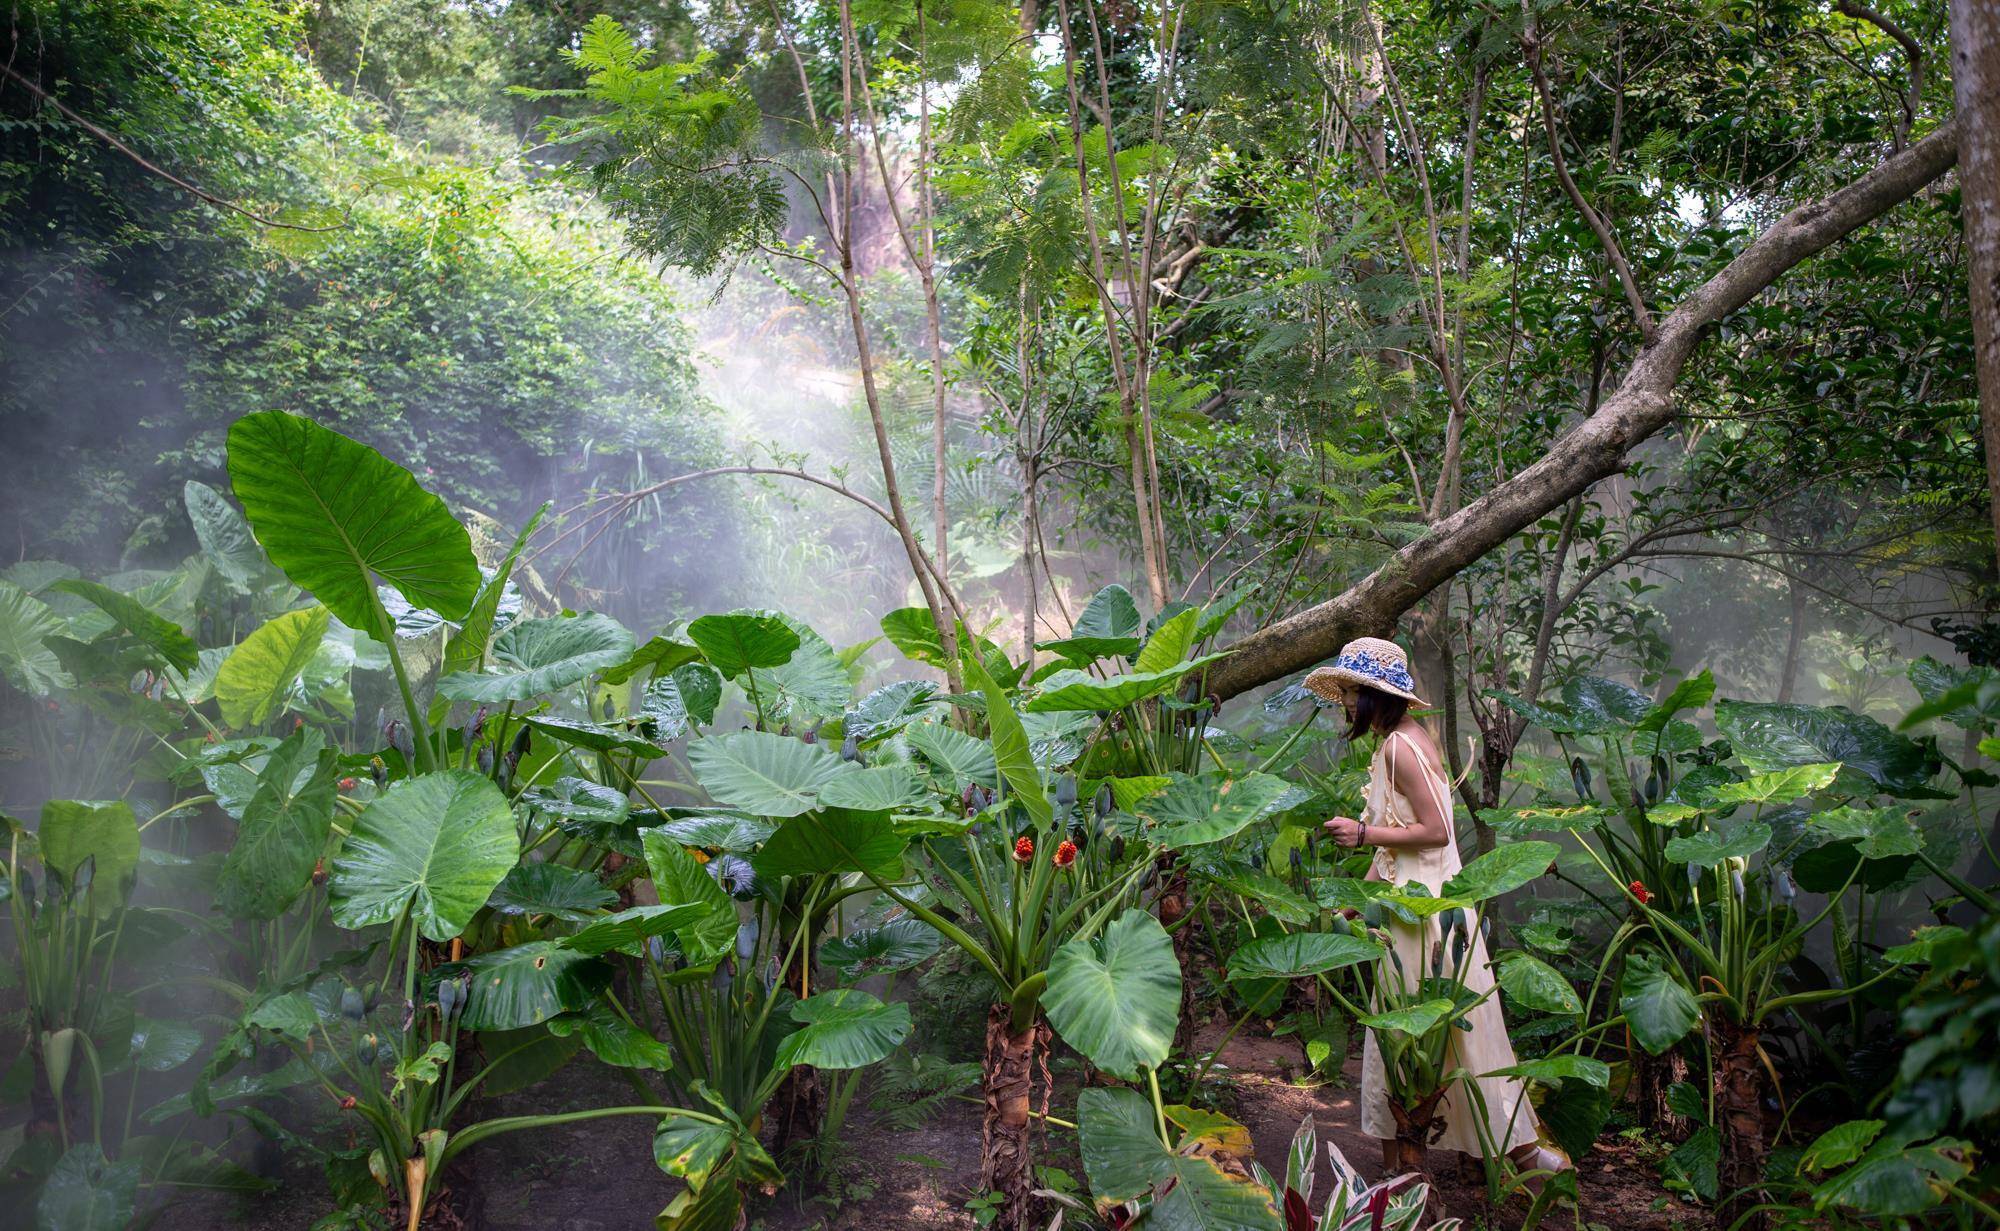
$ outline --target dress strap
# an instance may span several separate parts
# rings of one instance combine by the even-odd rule
[[[1393,787],[1394,779],[1394,742],[1399,737],[1411,745],[1411,752],[1415,756],[1422,775],[1449,833],[1452,828],[1452,810],[1449,793],[1440,779],[1440,775],[1432,770],[1427,760],[1405,732],[1399,729],[1390,733],[1384,747],[1390,750],[1387,757],[1390,781]]]

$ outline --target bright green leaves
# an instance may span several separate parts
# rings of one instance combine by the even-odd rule
[[[238,728],[263,723],[282,708],[300,677],[319,652],[329,626],[330,614],[325,606],[314,607],[282,613],[256,628],[223,660],[214,678],[214,693],[226,722]]]
[[[375,586],[378,576],[415,605],[455,619],[469,609],[482,581],[467,533],[438,497],[422,488],[410,472],[368,447],[297,415],[264,411],[239,418],[228,431],[228,465],[234,491],[268,556],[291,580],[314,595],[346,625],[379,634]]]
[[[1384,950],[1374,942],[1348,934],[1298,932],[1261,937],[1242,946],[1229,956],[1228,977],[1231,982],[1253,979],[1291,979],[1312,976],[1377,960],[1383,956]]]
[[[659,900],[664,904],[698,906],[701,912],[675,929],[679,945],[692,964],[701,964],[721,955],[733,944],[738,923],[730,896],[676,840],[659,829],[645,829],[640,833],[644,854]]]
[[[688,759],[699,782],[718,803],[757,815],[778,818],[797,816],[817,807],[819,791],[849,767],[826,747],[767,732],[739,731],[699,738],[688,746]]]
[[[1097,659],[1136,654],[1141,647],[1142,618],[1134,598],[1125,587],[1113,584],[1100,590],[1089,600],[1066,639],[1037,643],[1037,649],[1049,651],[1078,666],[1086,666]]]
[[[818,957],[821,966],[836,972],[843,982],[855,982],[872,975],[897,972],[913,968],[936,954],[941,947],[942,937],[928,924],[916,918],[899,918],[875,927],[855,931],[821,944]]]
[[[440,695],[455,701],[494,705],[528,700],[575,685],[591,675],[623,664],[633,649],[633,635],[614,619],[596,612],[573,616],[518,621],[508,626],[493,643],[491,654],[494,671],[486,674],[458,673],[445,676],[437,685]]]
[[[71,681],[55,653],[46,643],[48,636],[68,634],[70,626],[47,605],[12,582],[0,581],[0,671],[13,686],[32,696],[45,697],[60,688],[68,687]]]
[[[1358,1024],[1376,1031],[1390,1031],[1419,1038],[1434,1028],[1455,1010],[1454,1001],[1444,998],[1436,998],[1357,1018]]]
[[[1525,952],[1515,951],[1501,955],[1497,980],[1512,1008],[1534,1012],[1573,1015],[1583,1012],[1582,1001],[1566,977],[1547,963]]]
[[[1139,813],[1155,822],[1151,838],[1171,851],[1221,841],[1249,826],[1309,797],[1274,775],[1253,773],[1233,779],[1217,771],[1196,776],[1174,773],[1165,791],[1135,805]]]
[[[137,869],[141,845],[136,819],[129,805],[122,801],[51,800],[43,805],[36,837],[44,867],[74,885],[88,860],[90,867],[90,881],[100,914],[106,914],[122,900],[125,882]]]
[[[1052,824],[1053,809],[1043,789],[1040,772],[1034,762],[1027,734],[1005,691],[993,678],[979,658],[968,648],[962,657],[968,687],[979,689],[985,699],[992,754],[999,774],[1039,828]]]
[[[728,678],[735,678],[754,668],[768,669],[786,664],[800,646],[800,637],[779,614],[763,610],[699,616],[686,627],[687,636],[702,652],[710,664]]]
[[[1279,1231],[1281,1225],[1270,1190],[1251,1177],[1253,1155],[1248,1131],[1221,1117],[1206,1118],[1200,1127],[1187,1131],[1174,1149],[1161,1139],[1154,1107],[1135,1090],[1091,1088],[1081,1092],[1078,1099],[1082,1163],[1098,1212],[1108,1218],[1113,1210],[1128,1203],[1145,1210],[1146,1225],[1159,1231]]]
[[[1186,659],[1194,644],[1200,609],[1190,608],[1162,622],[1153,632],[1137,656],[1134,665],[1136,671],[1142,673],[1159,673],[1174,667]]]
[[[1553,864],[1561,849],[1556,843],[1536,840],[1511,843],[1479,857],[1464,867],[1443,886],[1443,896],[1461,903],[1476,903],[1500,896],[1521,887],[1545,873]]]
[[[1042,1006],[1055,1031],[1099,1068],[1125,1079],[1136,1079],[1142,1069],[1154,1069],[1167,1059],[1179,1015],[1183,978],[1168,935],[1156,919],[1141,910],[1128,910],[1112,921],[1097,939],[1074,939],[1057,948],[1049,963],[1047,988],[1042,997]]]
[[[242,813],[235,842],[224,862],[216,886],[217,906],[233,918],[271,920],[288,908],[306,886],[328,842],[336,794],[337,752],[315,728],[300,728],[273,750],[259,773],[255,790]]]
[[[879,880],[894,880],[902,874],[902,854],[908,843],[880,813],[823,809],[789,819],[766,841],[751,862],[761,878],[859,872]]]
[[[115,625],[147,649],[157,660],[185,674],[193,673],[199,661],[199,650],[193,639],[178,625],[153,611],[137,599],[96,582],[75,578],[54,582],[49,589],[86,600],[112,619]]]
[[[337,925],[352,929],[391,922],[407,909],[423,936],[440,942],[458,935],[520,857],[512,812],[505,798],[488,778],[466,771],[450,770],[395,782],[362,812],[333,867],[330,910]]]
[[[904,764],[885,764],[858,769],[851,769],[834,777],[821,788],[818,798],[821,806],[871,812],[890,812],[922,808],[928,799],[920,767]]]
[[[1936,766],[1924,747],[1870,718],[1842,708],[1722,701],[1714,707],[1717,726],[1744,765],[1758,773],[1835,762],[1843,766],[1836,787],[1849,794],[1867,794],[1879,791],[1899,795],[1923,795]]]
[[[1023,707],[1030,712],[1101,711],[1116,710],[1173,689],[1186,675],[1215,660],[1221,655],[1209,654],[1156,671],[1127,673],[1100,680],[1082,671],[1067,669],[1056,672],[1043,682],[1041,691]]]
[[[439,968],[440,978],[465,977],[467,997],[460,1024],[471,1030],[511,1030],[539,1024],[561,1013],[587,1009],[610,983],[611,967],[591,955],[573,950],[552,941],[533,941],[486,953]]]
[[[936,623],[928,607],[909,607],[894,610],[881,617],[880,626],[886,639],[907,657],[912,660],[943,669],[951,665]]]
[[[1772,838],[1772,827],[1759,821],[1748,821],[1728,831],[1705,830],[1671,839],[1664,848],[1664,857],[1671,862],[1690,864],[1702,868],[1711,868],[1731,859],[1746,859],[1764,849]]]
[[[1762,804],[1772,802],[1789,802],[1827,787],[1833,782],[1841,767],[1837,762],[1799,765],[1757,774],[1743,781],[1722,784],[1707,795],[1707,805],[1717,808],[1740,804]]]
[[[204,557],[228,586],[238,594],[250,595],[282,581],[265,556],[243,516],[216,490],[198,481],[189,480],[183,488],[184,504]]]
[[[908,1003],[887,1004],[856,988],[839,988],[812,996],[793,1005],[790,1016],[802,1026],[784,1038],[774,1061],[781,1069],[801,1065],[827,1070],[844,1070],[864,1067],[886,1058],[910,1034],[911,1022]]]
[[[1620,988],[1619,1009],[1625,1016],[1633,1037],[1651,1054],[1659,1056],[1687,1035],[1699,1019],[1699,1006],[1693,995],[1665,968],[1657,955],[1641,951],[1628,957]]]

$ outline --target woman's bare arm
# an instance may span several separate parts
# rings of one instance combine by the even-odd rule
[[[1398,849],[1424,850],[1441,848],[1450,841],[1450,825],[1440,809],[1433,785],[1427,781],[1419,758],[1424,755],[1411,740],[1404,739],[1400,757],[1392,736],[1388,757],[1392,784],[1410,803],[1415,826],[1370,825],[1366,830],[1367,845]],[[1335,817],[1323,825],[1337,845],[1349,847],[1360,845],[1362,826],[1354,818]]]

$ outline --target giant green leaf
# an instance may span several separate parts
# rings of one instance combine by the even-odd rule
[[[760,878],[862,872],[880,880],[895,880],[902,871],[902,854],[908,843],[881,814],[828,808],[791,818],[779,827],[752,859]]]
[[[1841,767],[1839,763],[1807,764],[1755,774],[1744,781],[1728,783],[1717,787],[1708,798],[1709,806],[1718,808],[1740,804],[1761,804],[1774,801],[1787,803],[1831,785]]]
[[[37,838],[44,866],[72,881],[86,859],[94,860],[92,882],[100,913],[106,913],[119,902],[124,881],[137,870],[141,844],[136,819],[130,805],[123,801],[92,801],[52,800],[42,806]]]
[[[856,988],[841,988],[818,993],[793,1005],[790,1016],[803,1025],[784,1039],[774,1061],[781,1068],[805,1065],[824,1070],[850,1070],[876,1063],[891,1054],[910,1035],[911,1021],[907,1002],[885,1003]]]
[[[1837,761],[1844,767],[1835,787],[1855,793],[1924,794],[1935,767],[1923,746],[1891,731],[1878,721],[1843,708],[1723,701],[1714,707],[1717,725],[1743,763],[1757,773]]]
[[[1003,688],[995,681],[984,663],[968,648],[962,657],[967,687],[979,690],[985,701],[990,743],[997,768],[1008,789],[1025,808],[1036,825],[1045,827],[1052,823],[1053,809],[1043,789],[1040,769],[1035,764],[1025,728]]]
[[[467,977],[467,997],[460,1021],[461,1027],[473,1030],[510,1030],[540,1024],[562,1013],[587,1009],[610,983],[611,966],[596,957],[549,941],[532,941],[438,967],[439,978]]]
[[[231,917],[253,920],[272,920],[287,909],[308,884],[329,837],[336,795],[337,752],[316,728],[301,727],[271,752],[258,774],[256,789],[243,811],[235,842],[225,859],[216,886],[216,905]]]
[[[325,606],[318,606],[282,613],[255,629],[222,661],[216,672],[213,689],[225,720],[237,728],[265,722],[283,706],[300,677],[317,654],[328,629],[330,614]]]
[[[1534,1012],[1573,1015],[1583,1012],[1583,1004],[1568,979],[1547,963],[1524,952],[1517,951],[1505,955],[1499,965],[1498,981],[1512,1008]]]
[[[111,1162],[95,1143],[85,1142],[71,1146],[61,1155],[43,1183],[35,1208],[35,1231],[125,1231],[133,1215],[143,1168],[135,1161]]]
[[[633,647],[633,635],[619,622],[598,612],[579,615],[517,621],[507,627],[491,645],[492,672],[479,674],[460,672],[444,676],[438,683],[439,694],[452,700],[492,705],[521,702],[570,687],[591,675],[622,663]]]
[[[449,770],[394,782],[362,812],[333,867],[330,897],[332,916],[341,927],[353,929],[391,922],[407,909],[424,936],[441,942],[459,935],[519,857],[519,845],[509,803],[489,779],[469,771]]]
[[[642,672],[650,672],[653,679],[663,678],[678,667],[702,660],[701,650],[691,644],[669,637],[656,635],[638,647],[622,662],[604,671],[603,679],[606,684],[621,685]]]
[[[1279,1231],[1282,1227],[1270,1190],[1252,1177],[1249,1135],[1241,1126],[1217,1116],[1207,1132],[1190,1132],[1173,1150],[1160,1138],[1154,1106],[1136,1090],[1089,1088],[1078,1094],[1079,1146],[1086,1179],[1099,1214],[1109,1219],[1113,1210],[1131,1201],[1146,1209],[1144,1226],[1161,1231]]]
[[[1575,730],[1590,732],[1613,731],[1641,723],[1653,708],[1651,700],[1643,693],[1621,683],[1597,677],[1577,677],[1566,682],[1563,689],[1563,699]]]
[[[1686,1036],[1699,1019],[1699,1006],[1693,995],[1650,953],[1638,952],[1628,958],[1621,982],[1619,1006],[1635,1039],[1652,1055],[1662,1054]]]
[[[666,750],[639,735],[611,726],[545,716],[533,716],[525,719],[525,725],[537,732],[569,745],[599,752],[616,751],[654,760],[667,755]]]
[[[17,688],[35,697],[44,697],[72,683],[53,650],[46,643],[46,638],[66,633],[68,626],[49,606],[12,582],[0,581],[0,672]]]
[[[573,922],[582,922],[596,917],[600,911],[616,904],[617,896],[592,871],[546,862],[524,862],[510,869],[491,894],[488,904],[499,913],[532,917],[547,917]]]
[[[697,738],[687,746],[688,760],[698,781],[718,803],[757,815],[776,818],[797,816],[817,806],[819,790],[851,767],[825,746],[768,732],[737,731]]]
[[[667,1072],[673,1067],[673,1048],[634,1025],[609,1007],[604,999],[596,999],[583,1012],[563,1015],[550,1019],[546,1026],[555,1037],[579,1036],[586,1047],[603,1062],[618,1067]]]
[[[1136,811],[1155,822],[1150,837],[1168,849],[1175,850],[1224,840],[1257,822],[1309,798],[1309,794],[1272,775],[1254,772],[1235,779],[1218,770],[1195,776],[1173,773],[1166,790],[1136,804]]]
[[[909,659],[943,669],[951,665],[944,649],[943,640],[930,610],[925,607],[909,607],[894,610],[881,617],[880,624],[884,636]]]
[[[268,556],[294,583],[311,592],[346,625],[378,635],[376,579],[386,582],[414,605],[455,619],[468,612],[482,581],[467,532],[437,496],[423,489],[410,472],[368,447],[300,416],[274,411],[245,415],[228,432],[228,466],[234,491]]]
[[[1150,635],[1134,662],[1135,671],[1142,673],[1153,673],[1170,669],[1186,659],[1194,644],[1196,628],[1200,617],[1200,609],[1188,608],[1161,623]]]
[[[1702,830],[1693,834],[1674,837],[1664,847],[1664,857],[1671,862],[1688,864],[1709,869],[1729,859],[1746,859],[1764,849],[1771,842],[1772,827],[1760,821],[1748,821],[1728,831]]]
[[[996,788],[1000,778],[991,745],[939,722],[926,721],[912,724],[905,729],[905,735],[912,749],[932,765],[949,773],[957,789],[973,783]]]
[[[597,955],[614,951],[637,955],[647,939],[701,924],[715,913],[713,905],[704,901],[668,905],[639,905],[593,919],[558,943],[565,949],[589,955]]]
[[[495,629],[501,622],[503,610],[511,601],[516,608],[520,600],[510,587],[511,576],[528,542],[551,507],[545,502],[519,531],[508,552],[490,574],[482,573],[483,581],[464,619],[448,640],[439,670],[440,676],[479,671],[486,665]],[[439,721],[444,715],[446,698],[433,705]]]
[[[858,811],[887,812],[919,808],[927,801],[927,793],[921,768],[908,764],[884,764],[850,771],[834,777],[819,791],[820,805]]]
[[[1306,977],[1377,960],[1384,955],[1383,948],[1372,941],[1348,934],[1297,932],[1268,936],[1253,940],[1234,951],[1228,959],[1228,978],[1232,981],[1263,978],[1290,979]]]
[[[701,908],[697,914],[675,928],[681,947],[692,963],[699,964],[724,953],[734,942],[738,925],[733,901],[711,875],[672,836],[657,829],[641,830],[642,848],[660,903],[670,905],[693,905]]]
[[[940,934],[928,924],[916,918],[899,918],[827,941],[821,945],[818,957],[821,966],[837,972],[843,981],[853,982],[873,975],[897,972],[913,968],[936,954],[943,944]]]
[[[863,742],[881,739],[924,715],[937,691],[937,686],[927,681],[899,681],[874,690],[867,695],[845,716],[845,731]]]
[[[701,649],[710,664],[728,678],[736,678],[753,668],[772,668],[786,663],[799,647],[799,636],[778,613],[765,611],[743,610],[730,613],[705,615],[691,621],[686,630],[688,638]]]
[[[749,671],[749,681],[767,716],[784,716],[800,726],[812,719],[826,720],[839,717],[851,701],[852,688],[846,665],[837,651],[819,634],[801,622],[783,615],[779,617],[798,639],[798,644],[785,662],[774,667],[755,667]]]
[[[1967,1143],[1947,1137],[1912,1145],[1894,1134],[1871,1147],[1852,1166],[1834,1176],[1814,1190],[1815,1207],[1840,1206],[1879,1218],[1903,1218],[1917,1215],[1954,1199],[1954,1189],[1970,1172]]]
[[[1140,909],[1127,909],[1093,939],[1074,938],[1058,948],[1049,961],[1047,988],[1042,996],[1043,1009],[1055,1030],[1098,1068],[1129,1080],[1138,1078],[1140,1070],[1156,1068],[1167,1059],[1179,1017],[1183,978],[1168,934],[1155,918]]]
[[[1188,674],[1219,658],[1221,654],[1207,654],[1160,671],[1127,673],[1101,681],[1079,670],[1060,670],[1044,681],[1040,692],[1023,707],[1030,712],[1117,710],[1141,700],[1170,691]]]
[[[1480,902],[1511,892],[1546,873],[1562,850],[1556,843],[1532,839],[1501,846],[1466,865],[1443,886],[1442,896],[1465,902]]]
[[[238,594],[249,595],[268,588],[280,579],[257,543],[248,523],[220,492],[198,481],[190,480],[183,486],[184,504],[204,557],[228,586]]]
[[[1435,998],[1401,1006],[1357,1018],[1358,1024],[1373,1030],[1394,1032],[1420,1038],[1453,1013],[1456,1006],[1451,999]]]
[[[116,625],[158,656],[158,660],[185,674],[195,670],[199,661],[199,646],[179,625],[149,608],[138,599],[99,583],[78,578],[55,582],[50,589],[82,598],[112,618]]]
[[[1713,697],[1716,688],[1712,673],[1705,669],[1692,676],[1683,678],[1665,698],[1651,707],[1635,725],[1638,731],[1657,733],[1663,731],[1679,711],[1690,709],[1699,709],[1707,705]]]
[[[1136,654],[1141,647],[1142,619],[1132,595],[1124,586],[1113,584],[1098,591],[1086,604],[1067,637],[1053,641],[1037,643],[1037,648],[1053,652],[1071,662],[1086,665],[1099,658]]]

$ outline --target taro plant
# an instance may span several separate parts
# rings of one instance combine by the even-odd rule
[[[35,831],[0,816],[7,849],[0,894],[4,894],[22,1005],[20,1047],[3,1083],[9,1102],[25,1092],[30,1113],[8,1161],[9,1172],[29,1179],[23,1224],[50,1231],[79,1226],[123,1228],[142,1215],[142,1196],[198,1186],[256,1192],[270,1186],[178,1132],[148,1133],[134,1116],[148,1078],[186,1065],[203,1043],[196,1027],[139,1012],[143,1004],[174,989],[160,956],[186,933],[178,918],[130,903],[140,867],[140,827],[126,802],[56,800],[45,804]],[[147,1121],[172,1119],[180,1109],[171,1099],[166,1107],[149,1109]]]
[[[1864,996],[1875,986],[1902,977],[1896,961],[1857,944],[1851,927],[1869,916],[1859,903],[1850,917],[1845,900],[1896,884],[1915,865],[1940,868],[1905,808],[1875,805],[1878,796],[1938,798],[1929,782],[1939,765],[1932,749],[1896,735],[1875,720],[1840,709],[1724,701],[1716,705],[1716,723],[1728,742],[1718,749],[1684,748],[1678,756],[1695,761],[1665,795],[1630,815],[1615,804],[1523,812],[1508,826],[1567,829],[1630,912],[1611,937],[1598,972],[1603,981],[1617,965],[1618,1014],[1605,1025],[1625,1027],[1644,1054],[1659,1056],[1699,1031],[1711,1075],[1704,1107],[1707,1122],[1683,1153],[1711,1149],[1719,1159],[1712,1193],[1728,1220],[1755,1224],[1768,1144],[1763,1112],[1774,1066],[1764,1035],[1784,1015],[1796,1015],[1808,1036],[1825,1043],[1820,1027],[1799,1010]],[[1826,924],[1834,933],[1839,982],[1803,967],[1803,943]],[[1616,816],[1657,829],[1657,857],[1636,877],[1627,835],[1608,822]],[[1826,895],[1817,911],[1800,910],[1800,888]]]

